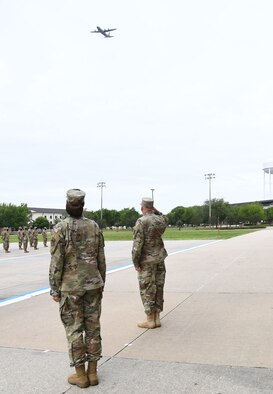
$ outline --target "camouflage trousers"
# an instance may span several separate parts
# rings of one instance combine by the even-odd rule
[[[26,240],[23,240],[23,247],[24,251],[27,251],[28,242],[27,238]]]
[[[87,361],[96,361],[100,359],[102,350],[101,346],[100,325],[101,306],[102,294],[102,288],[94,290],[73,292],[62,292],[60,303],[60,316],[66,332],[70,362],[70,366],[72,367],[81,365]]]
[[[154,312],[161,312],[163,309],[164,297],[163,293],[165,280],[166,271],[164,261],[157,263],[142,263],[141,267],[142,269],[138,274],[138,278],[139,284],[140,294],[144,308],[146,314],[150,314]]]
[[[6,251],[10,250],[9,249],[9,241],[4,240],[3,243],[3,249]]]

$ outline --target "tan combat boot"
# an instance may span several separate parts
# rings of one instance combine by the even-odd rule
[[[155,327],[161,327],[160,317],[160,313],[159,312],[155,312]]]
[[[85,371],[85,366],[83,365],[79,365],[81,366],[75,367],[76,373],[74,374],[69,375],[68,380],[69,383],[73,385],[76,385],[81,388],[86,388],[90,386],[89,381],[87,375]]]
[[[148,328],[152,329],[156,327],[154,319],[154,313],[150,313],[152,314],[147,314],[147,320],[142,321],[142,322],[137,323],[138,327],[143,328]]]
[[[87,375],[91,386],[93,386],[98,385],[99,381],[98,383],[97,368],[97,361],[89,361],[88,364]]]

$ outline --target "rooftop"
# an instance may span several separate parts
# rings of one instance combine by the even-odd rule
[[[41,208],[31,207],[27,207],[33,212],[38,212],[36,213],[46,214],[50,213],[54,214],[58,213],[61,214],[65,214],[66,212],[66,210],[64,209],[48,208]]]

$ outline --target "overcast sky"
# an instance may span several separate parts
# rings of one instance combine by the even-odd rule
[[[208,197],[209,185],[203,174],[216,173],[212,183],[212,198],[222,198],[230,203],[259,200],[272,197],[264,194],[263,162],[273,162],[273,53],[272,48],[273,26],[273,0],[140,0],[136,1],[102,0],[0,0],[0,116],[1,150],[0,203],[26,204],[33,207],[64,208],[67,189],[76,187],[86,191],[86,209],[100,210],[100,190],[96,183],[105,182],[107,187],[103,189],[103,206],[108,209],[139,208],[141,196],[150,196],[153,187],[156,207],[166,213],[177,206],[201,205]],[[97,27],[117,28],[112,39],[105,39],[102,35],[89,33]]]

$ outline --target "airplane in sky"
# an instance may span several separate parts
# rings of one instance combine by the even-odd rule
[[[115,36],[110,35],[110,32],[118,29],[114,28],[112,29],[103,29],[98,26],[97,25],[97,30],[91,31],[91,33],[102,33],[100,34],[104,35],[105,38],[110,38]]]

